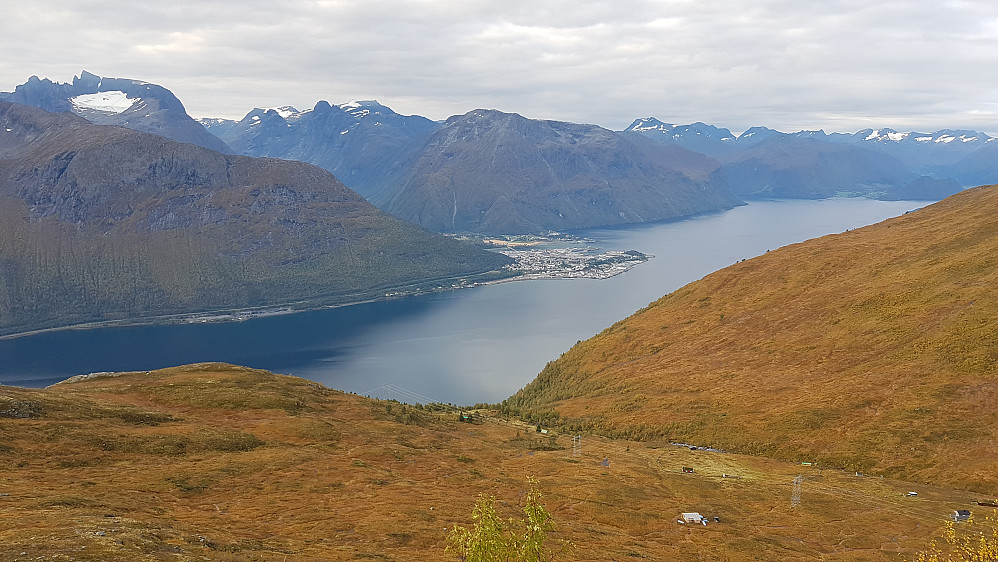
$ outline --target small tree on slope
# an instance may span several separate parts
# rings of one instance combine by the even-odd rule
[[[929,549],[918,553],[913,562],[998,562],[998,511],[994,511],[981,522],[977,522],[972,516],[967,522],[958,525],[952,521],[947,522],[941,542],[937,540],[932,541]]]
[[[533,486],[537,483],[531,479],[531,488],[526,497],[526,504],[523,509],[526,518],[519,520],[510,518],[505,526],[495,510],[495,496],[481,493],[472,511],[473,527],[469,529],[461,526],[455,526],[447,537],[447,551],[454,551],[461,562],[540,562],[553,559],[555,554],[546,555],[544,548],[548,533],[554,530],[552,518],[541,502],[541,493]]]

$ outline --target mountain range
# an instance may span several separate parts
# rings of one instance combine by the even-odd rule
[[[726,208],[737,199],[860,196],[884,199],[939,200],[968,186],[998,180],[998,167],[990,157],[993,137],[974,131],[943,130],[932,133],[901,133],[888,129],[826,134],[822,131],[781,132],[756,126],[736,136],[726,129],[702,123],[670,125],[653,118],[637,119],[623,131],[615,132],[590,125],[528,119],[516,114],[480,109],[439,122],[398,114],[374,101],[334,105],[321,102],[314,109],[300,112],[292,108],[255,109],[238,122],[206,118],[200,121],[240,153],[306,160],[327,168],[378,205],[400,217],[443,232],[470,230],[492,233],[533,232],[655,220]],[[699,205],[685,204],[684,181],[703,182]],[[378,160],[381,146],[394,151],[394,159]],[[643,140],[673,148],[672,152],[658,152]],[[604,203],[591,190],[604,186]],[[613,152],[613,156],[594,159],[594,153]],[[336,119],[314,117],[317,110]]]
[[[664,123],[654,118],[636,119],[626,130],[668,145],[680,146],[712,156],[721,162],[720,174],[736,194],[747,199],[778,197],[803,198],[822,198],[838,196],[860,196],[887,199],[939,200],[968,185],[961,160],[990,147],[991,137],[981,132],[944,130],[930,134],[897,132],[890,129],[873,130],[869,129],[852,134],[811,131],[784,133],[764,127],[752,127],[736,137],[728,130],[701,123],[683,126]],[[998,167],[993,167],[989,176],[998,182]]]
[[[71,113],[54,113],[14,103],[0,102],[0,319],[0,334],[83,323],[143,319],[166,315],[280,305],[296,307],[351,302],[383,295],[388,291],[453,282],[502,269],[510,259],[430,232],[381,212],[325,170],[306,163],[231,155],[118,126],[95,125]]]
[[[437,123],[418,116],[403,116],[372,100],[335,106],[320,101],[312,110],[299,111],[290,106],[253,110],[238,122],[204,118],[201,123],[242,154],[305,160],[328,169],[360,193],[394,215],[440,232],[473,232],[491,234],[527,233],[674,218],[729,208],[741,202],[710,175],[716,164],[710,159],[682,149],[665,147],[590,125],[535,120],[492,110],[478,110]]]
[[[883,199],[939,200],[968,186],[998,181],[993,138],[981,132],[949,129],[928,133],[868,129],[854,133],[797,132],[785,133],[757,126],[738,134],[709,124],[672,125],[653,118],[638,119],[619,133],[595,126],[524,118],[516,114],[480,109],[438,123],[423,117],[401,115],[373,100],[334,105],[321,101],[303,112],[291,106],[254,109],[239,121],[215,118],[190,119],[177,99],[164,88],[136,80],[102,78],[85,71],[65,85],[34,77],[0,98],[57,111],[72,111],[97,123],[118,124],[225,152],[303,161],[328,169],[349,187],[392,214],[437,231],[497,234],[532,233],[676,218],[729,208],[743,200],[778,197],[801,198],[859,196]]]

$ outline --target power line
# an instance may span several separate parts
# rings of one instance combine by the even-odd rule
[[[424,404],[435,403],[441,402],[432,398],[393,384],[385,384],[365,392],[361,394],[368,396],[379,392],[394,397],[401,397],[400,402],[416,402]]]

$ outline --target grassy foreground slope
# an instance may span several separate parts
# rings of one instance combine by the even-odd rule
[[[457,560],[444,550],[447,531],[456,524],[467,525],[478,493],[495,493],[501,517],[518,516],[532,475],[557,526],[549,541],[570,540],[576,547],[560,560],[892,560],[925,546],[951,510],[966,507],[975,496],[966,493],[743,456],[677,447],[661,442],[642,443],[584,436],[581,451],[575,452],[569,435],[542,436],[513,420],[490,419],[473,425],[456,422],[456,414],[437,416],[418,409],[341,393],[301,379],[223,364],[201,364],[155,371],[94,378],[36,390],[0,386],[0,560]],[[722,520],[708,526],[676,524],[678,513],[695,510]],[[791,508],[792,479],[804,470],[803,503]],[[908,489],[919,490],[918,498],[905,498]]]
[[[998,491],[998,418],[998,294],[998,187],[973,188],[913,213],[871,226],[786,247],[724,269],[679,289],[567,352],[506,403],[507,409],[613,435],[677,440],[734,451],[956,486],[992,493]]]

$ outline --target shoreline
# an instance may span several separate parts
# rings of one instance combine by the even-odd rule
[[[67,330],[90,330],[107,328],[236,322],[259,318],[338,308],[392,300],[425,294],[444,292],[517,281],[583,279],[607,279],[623,273],[653,257],[633,250],[593,253],[594,247],[579,249],[570,266],[565,263],[567,248],[549,249],[509,250],[503,253],[517,259],[516,267],[475,274],[479,276],[508,273],[504,278],[473,281],[474,276],[459,276],[412,284],[383,294],[328,304],[308,304],[307,300],[248,308],[171,314],[126,319],[97,321],[19,332],[0,336],[0,342]],[[598,268],[584,259],[602,260],[601,264],[613,266]],[[435,286],[423,289],[424,282]],[[452,281],[451,285],[443,285],[447,281]],[[530,257],[529,263],[523,256]]]

